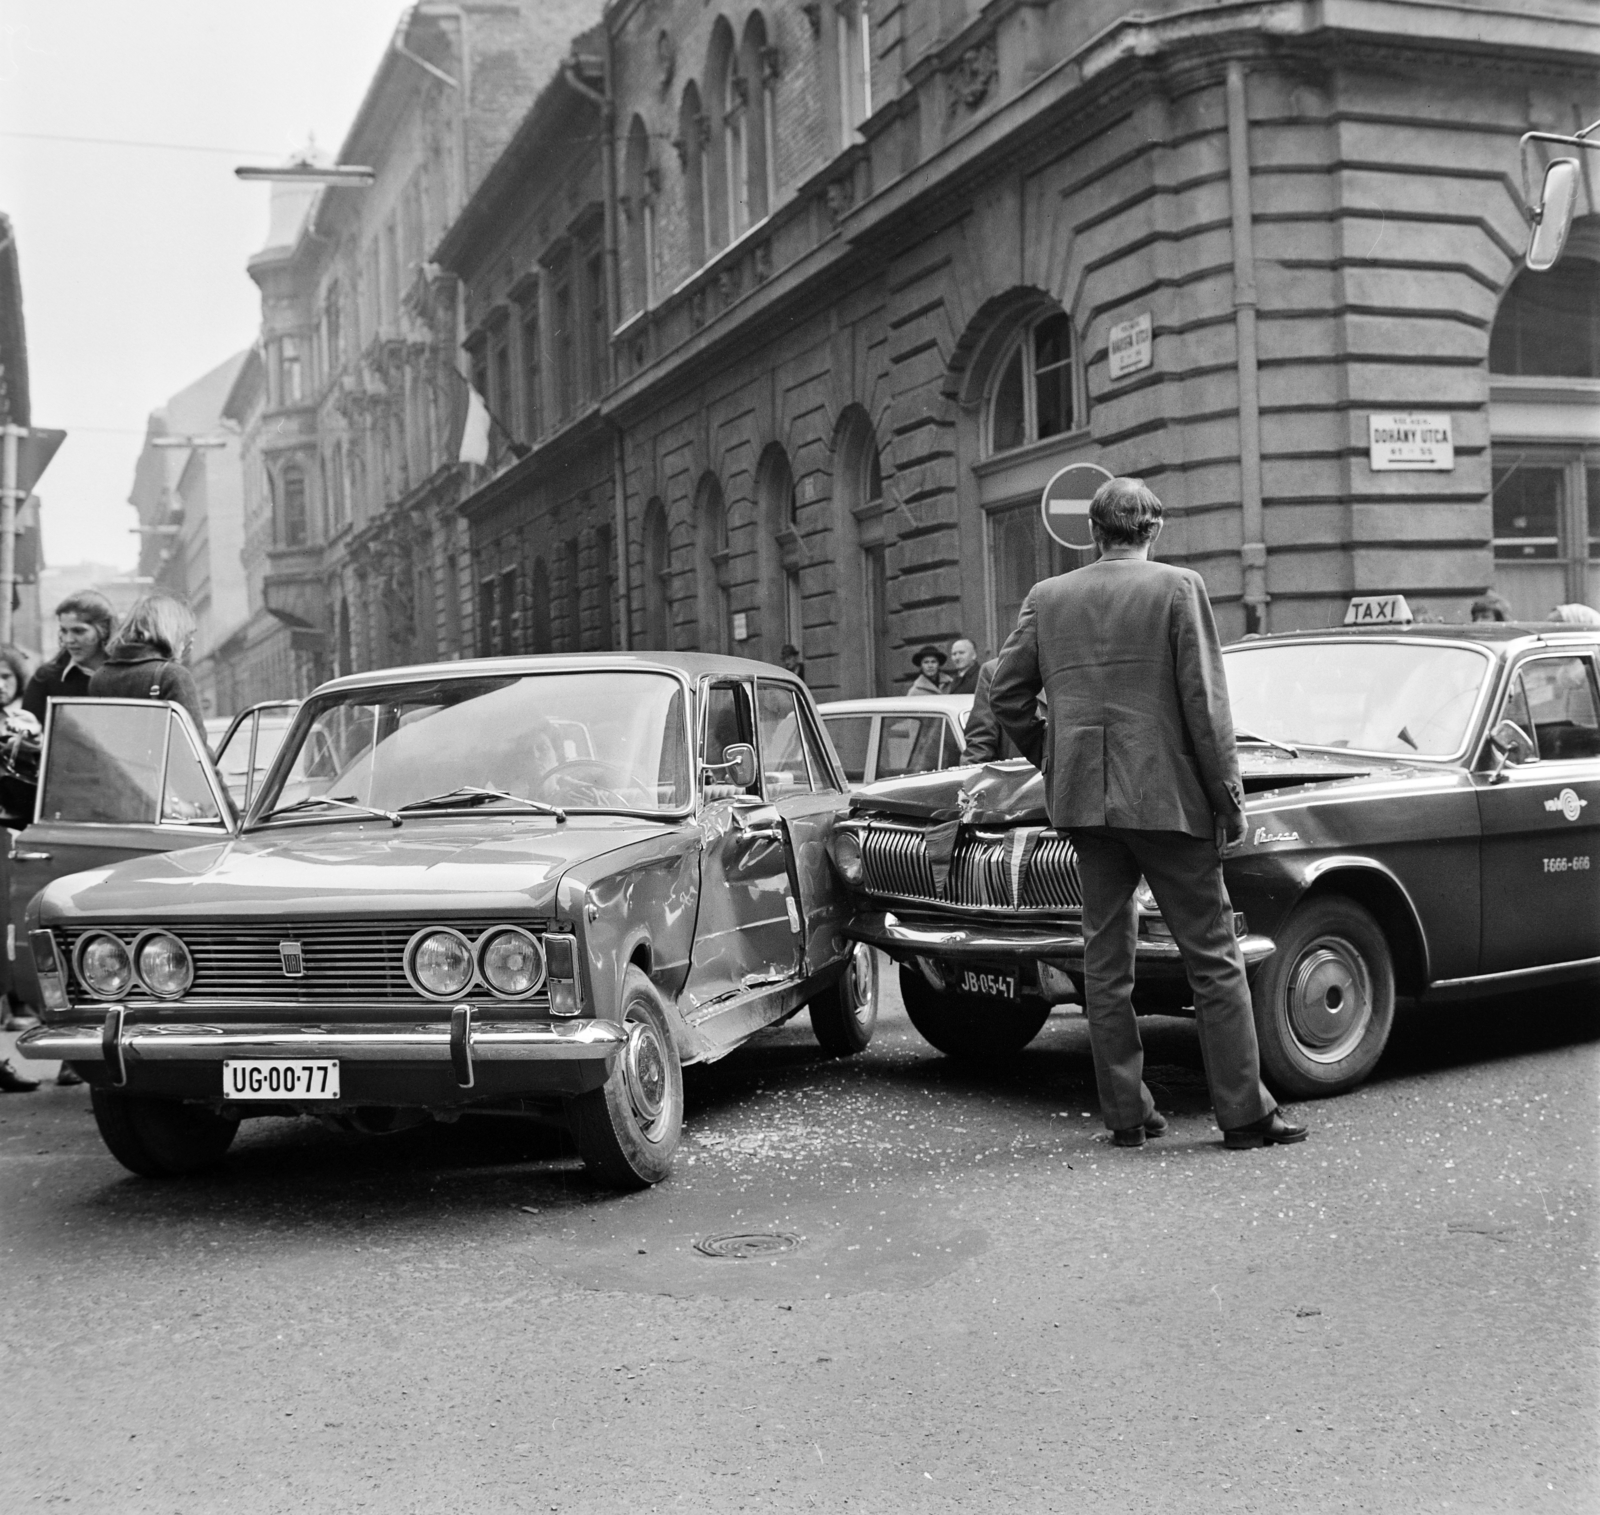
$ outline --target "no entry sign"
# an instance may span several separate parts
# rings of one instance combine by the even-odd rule
[[[1062,546],[1080,550],[1092,548],[1094,544],[1089,524],[1089,509],[1093,496],[1102,484],[1114,476],[1099,465],[1081,463],[1070,465],[1057,472],[1045,487],[1041,501],[1041,517],[1047,533]]]

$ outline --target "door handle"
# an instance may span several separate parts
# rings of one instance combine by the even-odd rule
[[[11,854],[14,861],[25,862],[49,862],[52,858],[52,853],[40,851],[16,851]]]
[[[735,824],[741,837],[747,839],[782,840],[783,833],[780,818],[770,807],[764,805],[744,810],[736,809],[734,813]]]

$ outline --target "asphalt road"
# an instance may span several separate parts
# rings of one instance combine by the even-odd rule
[[[249,1123],[223,1170],[199,1180],[154,1185],[127,1176],[99,1146],[83,1089],[0,1097],[0,1257],[9,1308],[1,1348],[0,1510],[15,1512],[830,1511],[1542,1512],[1599,1510],[1595,1182],[1600,1099],[1600,1004],[1593,993],[1568,993],[1404,1015],[1381,1075],[1351,1097],[1298,1107],[1314,1131],[1301,1147],[1227,1154],[1209,1117],[1192,1024],[1146,1022],[1149,1076],[1173,1133],[1137,1152],[1112,1150],[1094,1117],[1084,1022],[1059,1013],[1025,1055],[995,1071],[952,1064],[919,1041],[892,995],[872,1049],[846,1064],[822,1059],[803,1018],[689,1078],[689,1135],[674,1178],[642,1196],[606,1195],[534,1128],[472,1120],[361,1142],[303,1121]],[[794,1250],[739,1260],[701,1255],[695,1241],[735,1233],[798,1237]]]

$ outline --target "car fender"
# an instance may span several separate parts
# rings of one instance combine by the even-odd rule
[[[1335,853],[1310,859],[1295,870],[1300,885],[1283,914],[1283,919],[1312,892],[1342,892],[1370,911],[1384,931],[1394,953],[1397,982],[1407,992],[1420,992],[1432,978],[1428,937],[1411,895],[1393,869],[1366,855]]]

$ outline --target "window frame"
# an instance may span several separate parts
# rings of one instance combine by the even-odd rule
[[[1058,305],[1040,311],[1024,322],[1005,344],[989,376],[983,395],[981,454],[984,459],[1011,456],[1033,446],[1057,444],[1088,430],[1087,397],[1080,338],[1069,312]],[[1071,406],[1071,425],[1042,437],[1039,432],[1038,393],[1040,373],[1066,369]],[[1000,448],[995,442],[995,413],[1000,391],[1014,360],[1021,358],[1022,402],[1022,441]],[[1071,344],[1067,358],[1043,370],[1037,366],[1035,334],[1048,321],[1060,318],[1064,323]]]

